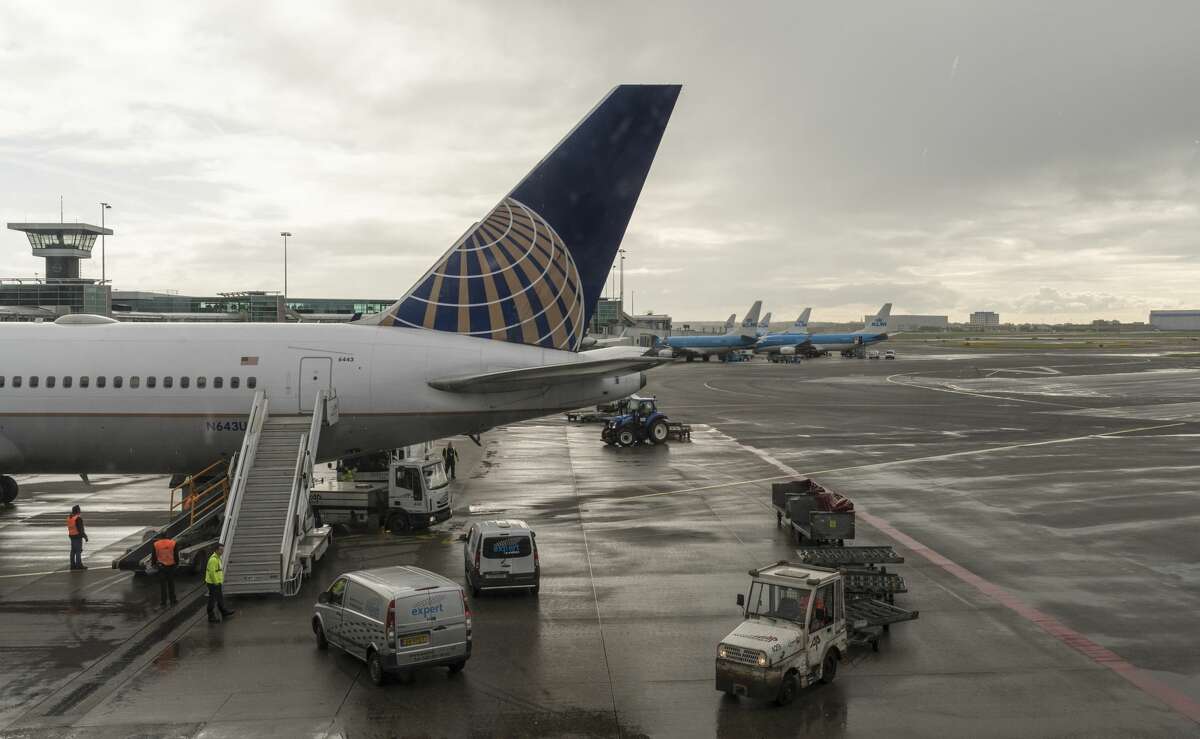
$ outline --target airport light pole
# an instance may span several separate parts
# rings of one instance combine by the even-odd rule
[[[103,231],[101,235],[102,243],[102,284],[106,283],[106,236]],[[101,202],[100,205],[102,231],[105,226],[105,211],[112,208],[108,202]]]
[[[286,231],[279,233],[283,239],[284,265],[284,289],[283,293],[285,304],[285,312],[286,310],[286,302],[288,291],[288,278],[287,274],[288,270],[287,249],[287,239],[292,236],[292,233]]]
[[[619,249],[620,261],[620,289],[619,296],[622,312],[624,309],[624,305],[623,301],[624,293],[623,269],[624,265],[626,250],[622,248],[623,249]]]

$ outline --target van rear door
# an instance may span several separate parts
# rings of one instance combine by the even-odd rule
[[[464,652],[462,648],[456,649],[455,645],[465,644],[465,622],[462,593],[459,589],[432,586],[407,597],[396,599],[396,649],[398,666],[415,665],[452,656]]]
[[[501,573],[504,579],[515,575],[528,575],[534,573],[533,543],[529,532],[521,531],[512,533],[494,534],[484,537],[482,555],[487,564],[487,569]],[[485,572],[485,586],[487,577]]]

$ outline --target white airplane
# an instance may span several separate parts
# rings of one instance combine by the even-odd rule
[[[390,449],[456,434],[477,434],[499,425],[627,396],[645,385],[644,371],[664,361],[636,347],[611,347],[580,354],[578,350],[679,93],[679,85],[621,85],[609,93],[495,208],[468,230],[402,298],[383,313],[348,324],[180,324],[120,323],[101,316],[72,315],[47,324],[3,323],[0,328],[0,494],[7,503],[19,494],[12,473],[190,473],[239,450],[253,397],[258,389],[269,396],[271,416],[307,414],[320,389],[336,390],[341,420],[320,435],[321,462],[359,451]]]

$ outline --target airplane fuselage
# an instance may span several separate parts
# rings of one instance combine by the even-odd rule
[[[384,449],[457,434],[476,433],[504,424],[628,395],[645,384],[639,372],[508,392],[458,394],[429,387],[431,379],[578,361],[587,355],[436,331],[343,324],[0,324],[0,474],[117,472],[158,473],[192,472],[239,449],[255,390],[266,392],[270,416],[310,414],[319,388],[335,390],[339,399],[340,421],[321,434],[320,457],[326,461],[356,451]]]
[[[720,356],[730,352],[750,348],[754,345],[755,337],[736,334],[728,334],[716,336],[679,336],[669,337],[665,343],[678,356],[684,356],[688,355],[697,356],[713,355]]]
[[[857,346],[873,344],[887,339],[888,335],[884,333],[804,334],[792,333],[780,333],[766,336],[759,340],[755,346],[756,353],[770,354],[779,352],[783,347],[807,347],[814,351],[847,351]]]

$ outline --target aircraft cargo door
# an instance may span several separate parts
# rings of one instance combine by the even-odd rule
[[[314,402],[319,390],[331,390],[331,375],[332,359],[328,357],[305,357],[301,359],[299,375],[299,409],[301,413],[305,414],[314,412]]]

